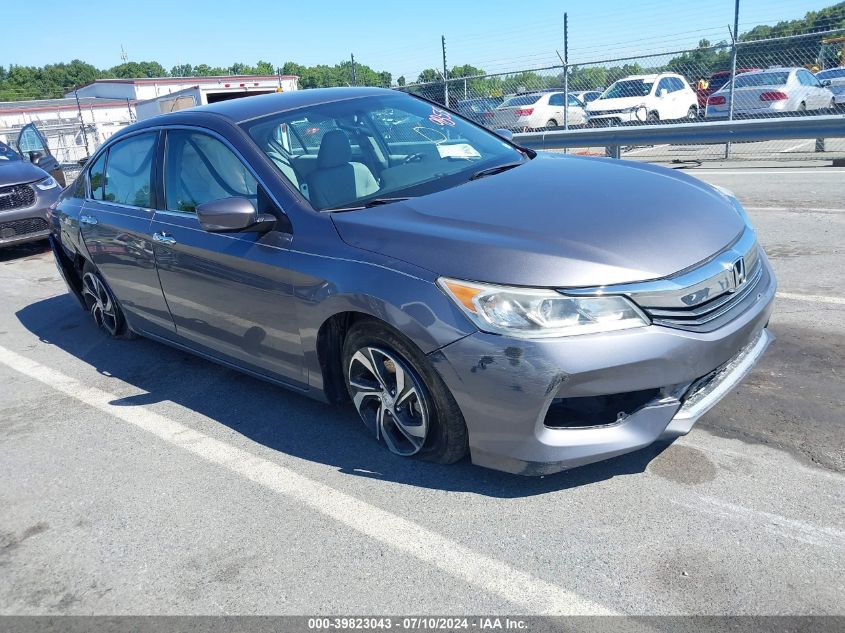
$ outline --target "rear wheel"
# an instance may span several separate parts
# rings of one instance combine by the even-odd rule
[[[807,111],[807,107],[805,102],[801,102],[797,110],[800,113],[806,113]]]
[[[697,120],[698,116],[698,110],[695,106],[691,106],[688,111],[686,119],[690,120]]]
[[[133,338],[134,334],[130,330],[117,300],[93,265],[87,263],[84,267],[82,279],[82,295],[86,306],[96,325],[109,336],[115,338]]]
[[[558,127],[558,124],[556,120],[552,119],[551,119],[546,122],[546,127],[549,128],[554,128]]]
[[[461,413],[452,395],[424,354],[411,343],[380,322],[368,319],[355,324],[347,334],[343,348],[344,374],[349,395],[362,420],[378,442],[382,440],[391,452],[404,457],[416,457],[439,463],[453,463],[465,456],[468,449],[467,430]]]
[[[646,120],[648,122],[658,122],[660,119],[658,114],[656,111],[652,111],[648,113]]]

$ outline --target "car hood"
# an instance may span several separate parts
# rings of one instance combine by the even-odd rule
[[[635,107],[645,103],[648,97],[625,97],[621,98],[597,99],[587,105],[587,112],[599,112],[609,110],[626,109],[624,108]]]
[[[6,186],[33,182],[48,177],[47,173],[41,169],[24,160],[16,160],[7,162],[0,162],[0,186]]]
[[[729,199],[705,183],[679,172],[647,164],[543,154],[517,168],[432,194],[379,207],[331,214],[341,238],[350,245],[417,265],[437,274],[462,279],[516,285],[555,287],[577,287],[625,283],[664,277],[701,262],[728,246],[742,231],[745,223]]]

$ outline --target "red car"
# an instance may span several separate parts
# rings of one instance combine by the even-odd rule
[[[708,97],[721,88],[730,80],[730,71],[720,71],[712,74],[709,79],[709,84],[708,88],[702,89],[696,89],[699,111],[703,114],[706,107]],[[738,68],[735,73],[739,74],[760,69],[755,68]]]

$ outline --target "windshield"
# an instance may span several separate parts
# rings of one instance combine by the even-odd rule
[[[845,78],[845,68],[837,68],[823,71],[816,73],[816,77],[821,80],[830,79],[836,79]]]
[[[20,156],[6,144],[0,142],[0,163],[3,163],[13,161],[20,160]]]
[[[736,88],[763,86],[784,85],[788,81],[789,71],[782,72],[749,73],[738,75],[735,80],[735,84]]]
[[[447,189],[469,181],[478,171],[525,160],[523,153],[497,136],[437,106],[408,95],[398,93],[337,101],[276,114],[243,124],[246,131],[286,179],[290,181],[317,210],[357,208],[377,199],[419,196]]]
[[[646,82],[642,80],[620,80],[609,87],[602,95],[600,99],[624,98],[631,97],[644,97],[650,94],[653,83]]]
[[[521,95],[508,99],[498,107],[503,108],[518,106],[522,106],[535,104],[540,99],[541,95]]]

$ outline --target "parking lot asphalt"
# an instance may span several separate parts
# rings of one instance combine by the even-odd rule
[[[845,614],[841,580],[845,575],[845,292],[842,287],[845,204],[841,198],[845,170],[804,166],[774,168],[736,164],[714,169],[688,168],[692,176],[733,189],[747,208],[781,281],[771,328],[778,339],[748,379],[683,438],[610,461],[543,478],[523,478],[477,468],[466,462],[448,467],[398,459],[373,443],[351,408],[332,408],[147,340],[106,341],[66,292],[44,245],[0,251],[0,509],[0,614],[213,614],[416,613]]]

